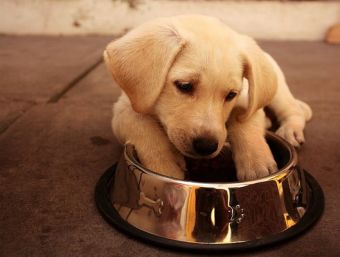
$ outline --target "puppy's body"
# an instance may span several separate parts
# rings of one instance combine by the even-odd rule
[[[144,24],[108,46],[104,54],[105,60],[115,80],[124,92],[114,107],[113,128],[115,134],[121,143],[131,142],[136,147],[140,160],[145,166],[162,174],[183,179],[185,168],[184,156],[211,158],[218,154],[227,138],[231,144],[239,180],[248,180],[264,176],[276,171],[277,167],[270,150],[264,138],[265,128],[265,117],[262,107],[267,106],[273,110],[281,124],[277,132],[296,147],[304,141],[303,132],[306,121],[311,118],[311,110],[306,104],[295,99],[289,91],[282,72],[271,56],[263,52],[252,39],[234,32],[216,19],[203,16],[176,16],[178,17],[160,19]]]

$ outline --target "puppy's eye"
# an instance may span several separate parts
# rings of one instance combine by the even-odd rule
[[[230,91],[228,95],[225,97],[225,101],[231,101],[237,94],[238,93],[234,91]]]
[[[178,90],[184,93],[191,93],[193,90],[193,84],[190,82],[183,82],[176,80],[174,83]]]

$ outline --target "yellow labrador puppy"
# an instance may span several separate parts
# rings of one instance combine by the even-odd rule
[[[265,115],[262,107],[267,106],[273,110],[281,125],[277,133],[296,147],[304,142],[303,130],[312,113],[308,105],[294,98],[289,90],[282,72],[273,58],[262,50],[253,39],[232,30],[215,18],[197,15],[187,15],[167,18],[162,18],[143,24],[119,39],[109,44],[104,53],[105,61],[114,79],[124,92],[114,106],[113,131],[121,143],[130,142],[135,145],[140,160],[147,167],[162,174],[180,179],[184,177],[185,165],[184,156],[196,158],[212,158],[218,154],[227,139],[231,144],[233,155],[237,170],[237,176],[240,181],[249,180],[265,176],[276,171],[277,167],[270,150],[264,138],[265,128]]]

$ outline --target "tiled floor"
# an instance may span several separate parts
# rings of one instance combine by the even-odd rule
[[[122,234],[109,226],[97,212],[94,201],[94,186],[104,170],[118,159],[121,149],[110,130],[111,108],[119,93],[103,63],[99,62],[103,48],[111,38],[105,37],[28,37],[0,36],[0,256],[8,257],[17,256],[169,256],[196,256],[197,254],[172,251],[141,243]],[[324,189],[326,200],[325,212],[318,224],[302,236],[283,244],[251,252],[233,253],[238,256],[313,256],[332,257],[340,256],[340,224],[339,220],[340,196],[338,173],[340,169],[340,100],[340,46],[332,46],[321,43],[303,42],[261,42],[262,46],[276,58],[285,72],[289,83],[295,95],[311,104],[315,116],[306,129],[307,142],[299,154],[303,167],[312,173]],[[207,252],[198,256],[210,256]]]

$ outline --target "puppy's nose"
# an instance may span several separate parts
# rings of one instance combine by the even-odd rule
[[[198,137],[194,139],[192,143],[194,149],[196,153],[202,156],[210,155],[211,154],[216,151],[218,147],[218,143],[216,139],[212,138],[204,137]]]

